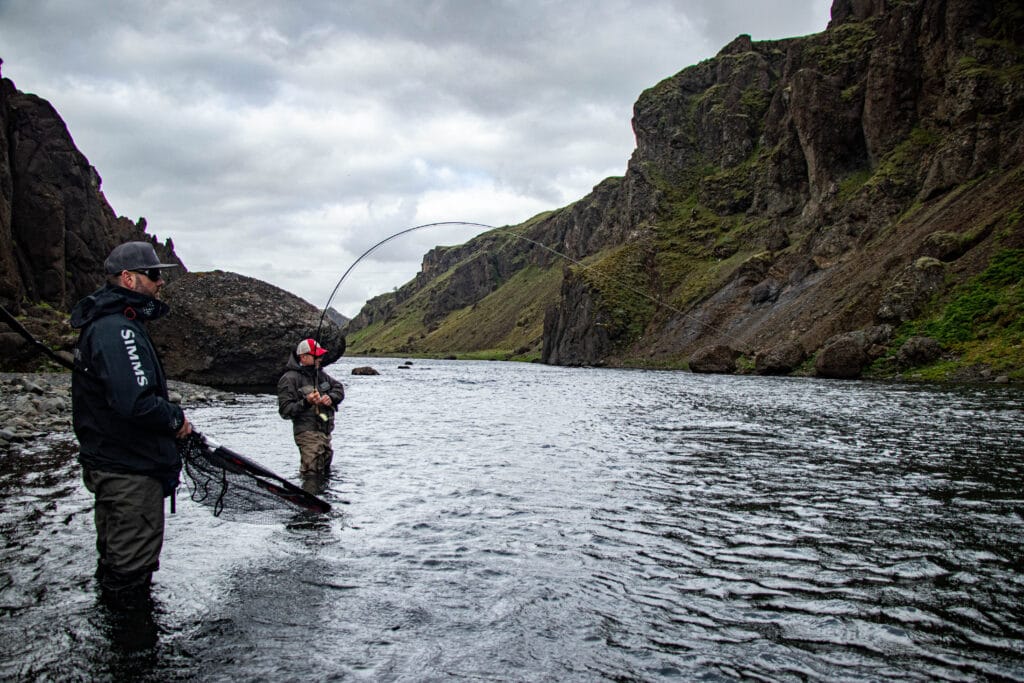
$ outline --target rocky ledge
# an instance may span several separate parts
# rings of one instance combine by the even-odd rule
[[[71,388],[71,373],[0,373],[0,455],[36,439],[57,433],[72,437]],[[186,408],[215,402],[232,403],[237,400],[236,394],[223,392],[205,386],[175,381],[169,381],[170,399]]]

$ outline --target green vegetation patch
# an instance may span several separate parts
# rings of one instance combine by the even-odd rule
[[[433,331],[416,343],[417,348],[432,354],[453,352],[461,356],[469,353],[486,352],[485,357],[529,356],[534,353],[539,358],[546,305],[556,299],[562,279],[561,264],[544,269],[531,265],[519,271],[499,288],[477,303],[452,313]]]
[[[349,347],[354,354],[406,354],[427,356],[454,355],[460,358],[533,360],[540,358],[545,306],[556,298],[561,283],[562,271],[559,265],[547,269],[531,266],[521,269],[492,293],[474,304],[452,312],[429,329],[424,323],[431,293],[450,276],[451,271],[439,277],[434,285],[420,292],[397,307],[386,320],[377,322],[349,336]]]
[[[872,20],[861,22],[848,22],[822,34],[823,42],[809,47],[807,51],[808,61],[815,64],[818,69],[828,74],[835,75],[850,66],[854,66],[866,60],[876,36]]]
[[[955,298],[946,306],[941,316],[925,325],[924,330],[926,334],[946,343],[964,342],[1009,334],[1019,342],[1024,331],[1024,249],[1010,249],[997,253],[986,270],[960,287]]]
[[[606,327],[609,337],[618,348],[627,345],[641,336],[656,307],[656,298],[650,295],[651,265],[648,261],[649,249],[637,240],[615,248],[598,257],[583,268],[577,268],[576,272],[588,282],[591,287],[599,293],[599,304],[607,316]]]
[[[911,336],[928,336],[936,339],[957,356],[956,360],[944,359],[925,368],[915,370],[921,379],[934,380],[947,379],[957,368],[975,365],[985,365],[997,371],[1007,371],[1016,379],[1024,379],[1024,249],[1007,249],[995,254],[986,270],[954,290],[953,297],[937,314],[924,320],[908,323],[900,329],[894,348]]]

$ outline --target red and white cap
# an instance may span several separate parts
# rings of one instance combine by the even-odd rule
[[[306,354],[310,354],[315,357],[319,357],[329,352],[310,337],[301,341],[296,348],[296,355],[300,356]]]

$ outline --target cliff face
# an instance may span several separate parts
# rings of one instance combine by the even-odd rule
[[[542,360],[557,364],[643,363],[670,364],[691,359],[703,349],[724,346],[751,360],[772,355],[803,359],[852,331],[881,328],[866,353],[870,361],[916,328],[925,329],[999,258],[1024,247],[1024,14],[1016,1],[835,0],[829,29],[818,35],[759,43],[741,35],[713,58],[686,69],[643,93],[634,107],[633,125],[638,143],[623,178],[609,179],[572,206],[426,258],[421,276],[398,291],[370,303],[352,325],[354,348],[382,338],[381,310],[394,322],[409,318],[410,302],[431,298],[443,304],[430,311],[430,324],[509,292],[514,273],[530,266],[565,269],[558,294],[552,296],[542,327]],[[429,349],[430,330],[407,336],[400,350]],[[1020,311],[1016,290],[999,290],[1009,298],[1009,330]],[[527,237],[569,257],[566,261],[514,236]],[[503,348],[498,334],[478,348]],[[452,275],[475,267],[471,279]]]
[[[76,147],[61,117],[46,100],[19,91],[10,79],[0,79],[0,305],[19,316],[32,334],[54,348],[68,350],[76,336],[67,324],[66,314],[78,299],[95,290],[103,281],[103,261],[116,244],[134,240],[151,240],[162,261],[181,263],[170,240],[160,244],[147,232],[144,218],[137,223],[115,215],[100,190],[100,176]],[[39,358],[23,338],[5,326],[0,327],[0,369],[27,370],[36,368]],[[167,270],[170,280],[180,275]]]
[[[63,311],[101,284],[103,276],[102,263],[113,247],[128,240],[152,240],[162,261],[180,263],[170,240],[161,244],[145,233],[145,219],[135,222],[116,216],[100,190],[100,176],[76,147],[61,117],[48,102],[36,96],[20,92],[9,79],[0,79],[0,304],[17,313],[25,303],[44,303]]]

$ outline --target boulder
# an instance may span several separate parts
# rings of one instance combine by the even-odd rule
[[[825,345],[819,352],[815,360],[815,371],[818,376],[829,378],[846,379],[854,379],[859,377],[868,362],[868,356],[863,346],[854,339],[848,336],[844,336]]]
[[[943,287],[945,279],[945,267],[942,261],[928,256],[922,256],[903,269],[883,295],[876,316],[877,320],[888,323],[901,323],[914,319],[922,311],[929,300]]]
[[[755,358],[755,371],[761,375],[771,375],[788,374],[797,368],[806,357],[806,353],[800,343],[795,341],[783,342],[783,343],[757,354]]]
[[[971,241],[959,234],[946,231],[936,231],[926,236],[919,249],[920,255],[930,257],[945,262],[950,262],[959,258],[972,246]]]
[[[737,366],[736,360],[743,354],[727,345],[710,345],[700,349],[690,356],[688,364],[691,371],[697,373],[732,374],[736,372]]]
[[[886,343],[892,338],[893,328],[889,325],[879,325],[834,336],[828,339],[822,347],[815,360],[815,370],[817,375],[821,377],[844,379],[858,378],[864,369],[870,362],[884,353]]]
[[[773,303],[778,300],[782,288],[780,283],[773,279],[769,278],[756,285],[751,289],[750,296],[750,300],[752,305],[756,306]]]
[[[328,351],[324,361],[325,366],[336,360],[345,351],[345,336],[333,321],[325,317],[321,323],[321,312],[306,301],[277,287],[256,279],[228,272],[186,273],[164,288],[162,297],[171,307],[170,315],[149,324],[151,335],[163,360],[167,375],[171,379],[217,387],[268,387],[276,384],[294,347],[301,339],[315,336]]]
[[[934,339],[929,337],[916,336],[910,338],[902,345],[897,354],[897,361],[901,367],[913,367],[927,364],[936,360],[941,356],[943,349],[941,343]]]
[[[375,376],[380,374],[377,370],[369,366],[360,366],[352,369],[351,374],[359,376]]]

